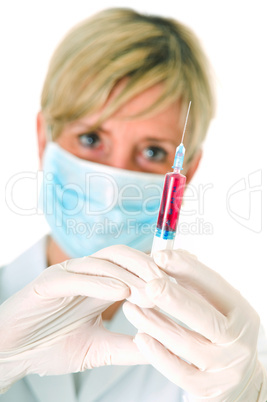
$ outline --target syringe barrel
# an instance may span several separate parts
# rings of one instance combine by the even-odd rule
[[[173,240],[175,237],[183,196],[184,191],[186,182],[186,177],[179,172],[174,172],[166,173],[164,184],[161,202],[159,212],[156,231],[155,236],[161,238],[165,240]]]

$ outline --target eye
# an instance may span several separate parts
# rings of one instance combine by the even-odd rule
[[[157,146],[150,146],[146,148],[145,148],[142,152],[145,158],[152,161],[159,162],[163,162],[165,161],[167,156],[167,152],[162,148]]]
[[[99,134],[95,132],[91,132],[93,133],[88,133],[80,135],[79,136],[79,140],[82,145],[86,147],[93,148],[95,148],[99,146],[101,141],[100,138]]]

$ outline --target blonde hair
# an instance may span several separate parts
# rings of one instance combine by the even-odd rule
[[[185,144],[187,148],[187,162],[191,159],[200,147],[205,137],[209,124],[214,112],[214,104],[213,91],[210,82],[210,68],[199,41],[193,32],[182,24],[172,19],[153,16],[138,13],[131,9],[119,8],[113,8],[102,11],[80,23],[69,32],[58,47],[52,57],[44,85],[41,100],[41,107],[47,123],[51,128],[53,140],[57,138],[66,124],[88,114],[98,111],[106,102],[112,91],[123,78],[128,78],[123,89],[102,113],[100,120],[104,121],[129,100],[147,89],[159,83],[163,83],[163,92],[150,108],[143,113],[155,113],[179,99],[181,105],[183,124],[188,102],[192,101],[189,124]]]

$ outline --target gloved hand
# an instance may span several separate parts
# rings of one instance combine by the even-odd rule
[[[124,312],[129,321],[139,329],[139,333],[135,336],[135,342],[139,349],[153,366],[171,381],[187,391],[191,395],[188,400],[193,401],[226,402],[231,401],[254,402],[267,400],[266,372],[257,359],[257,341],[259,326],[259,317],[246,300],[219,275],[199,262],[196,257],[182,250],[158,252],[153,258],[157,265],[169,275],[176,279],[176,284],[163,278],[150,281],[147,285],[147,294],[153,303],[170,316],[164,314],[154,309],[141,308],[127,302],[123,305]],[[145,272],[140,275],[145,280]]]
[[[141,306],[152,306],[144,292],[145,282],[141,279],[122,268],[105,260],[91,256],[67,261],[53,266],[44,270],[42,274],[20,291],[4,302],[0,307],[0,391],[5,392],[11,384],[28,374],[33,373],[44,375],[66,374],[104,365],[115,364],[129,365],[147,362],[132,341],[132,337],[109,332],[102,325],[101,313],[110,305],[117,301],[128,298]],[[153,272],[159,270],[149,257],[141,253],[143,257],[139,262],[140,268],[148,269],[146,265],[154,265]]]

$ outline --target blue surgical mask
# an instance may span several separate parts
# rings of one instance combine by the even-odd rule
[[[150,251],[155,228],[163,185],[164,175],[130,171],[88,161],[81,159],[66,151],[54,142],[49,142],[46,147],[43,162],[43,183],[39,201],[42,209],[51,228],[51,235],[66,254],[72,258],[89,255],[105,247],[118,244],[124,244],[139,250],[146,252]]]

